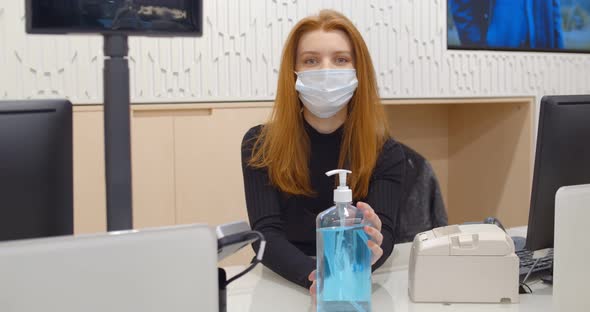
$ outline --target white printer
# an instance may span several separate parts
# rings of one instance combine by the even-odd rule
[[[413,242],[410,258],[409,281],[409,295],[412,301],[416,302],[471,303],[518,302],[519,272],[519,260],[515,253],[514,243],[506,233],[494,224],[472,224],[468,225],[452,225],[438,228],[417,234]]]

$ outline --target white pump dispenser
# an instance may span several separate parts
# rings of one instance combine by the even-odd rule
[[[346,185],[347,179],[347,174],[351,174],[351,171],[343,169],[337,169],[326,172],[326,176],[332,176],[339,173],[339,185],[334,191],[334,203],[348,203],[352,202],[352,192],[350,188]]]

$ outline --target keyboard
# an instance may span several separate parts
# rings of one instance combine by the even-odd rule
[[[526,275],[531,269],[536,260],[537,259],[533,259],[533,251],[531,251],[526,249],[516,250],[516,254],[519,258],[519,275]],[[532,273],[540,271],[549,270],[553,269],[553,248],[551,248],[545,257],[540,258],[536,265],[532,270]]]

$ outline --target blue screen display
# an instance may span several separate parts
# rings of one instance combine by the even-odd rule
[[[447,43],[449,48],[461,49],[524,50],[581,52],[590,52],[590,0],[448,0]]]

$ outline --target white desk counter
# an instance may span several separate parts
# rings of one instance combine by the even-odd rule
[[[387,311],[403,312],[410,311],[414,312],[447,311],[524,311],[552,311],[553,300],[551,287],[547,287],[540,282],[533,285],[529,284],[533,290],[533,294],[526,294],[520,295],[520,304],[460,304],[414,303],[410,301],[408,294],[408,270],[409,254],[411,243],[396,245],[392,256],[380,269],[373,273],[372,312]],[[307,290],[289,282],[260,264],[258,267],[228,286],[227,312],[287,312],[316,311]],[[228,278],[240,272],[244,267],[226,267]]]

